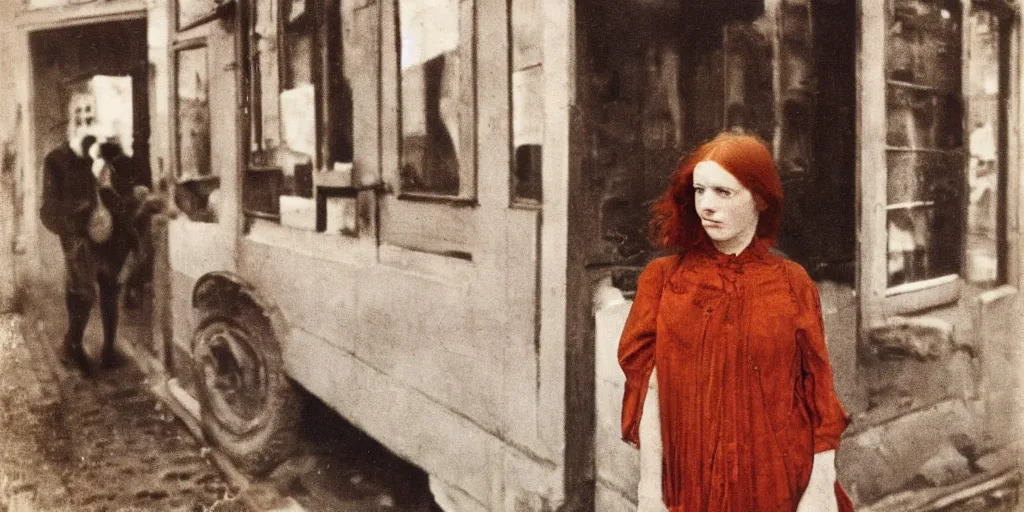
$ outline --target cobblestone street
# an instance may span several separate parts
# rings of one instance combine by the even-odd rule
[[[246,509],[184,425],[150,395],[142,375],[129,364],[86,381],[74,376],[58,386],[37,374],[45,365],[30,351],[21,333],[22,319],[14,315],[0,316],[0,426],[0,510],[85,510],[199,510],[238,511]]]
[[[93,376],[87,380],[57,363],[60,336],[65,324],[58,300],[37,301],[25,315],[0,315],[0,512],[45,511],[234,511],[257,510],[355,512],[425,512],[433,510],[425,474],[387,451],[313,397],[304,394],[302,429],[298,453],[260,481],[251,481],[225,463],[227,459],[196,439],[196,425],[188,426],[152,392],[154,386],[127,356],[118,370],[101,370],[93,363]],[[118,336],[121,349],[146,337],[147,308],[124,311]],[[86,351],[95,355],[102,332],[96,310],[86,332]]]

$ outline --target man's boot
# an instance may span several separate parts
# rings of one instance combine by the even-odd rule
[[[66,299],[68,318],[68,331],[65,337],[60,356],[61,364],[70,369],[77,369],[86,377],[92,376],[87,357],[83,347],[83,338],[91,307],[91,301],[81,297],[69,295]]]

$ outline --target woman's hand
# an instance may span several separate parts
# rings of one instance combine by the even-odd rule
[[[835,490],[836,475],[835,464],[835,450],[828,450],[814,455],[812,471],[808,486],[800,500],[797,512],[838,512],[838,505]]]

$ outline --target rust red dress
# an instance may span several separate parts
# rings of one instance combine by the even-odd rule
[[[620,341],[618,357],[626,379],[622,418],[622,439],[639,447],[639,423],[650,376],[656,364],[663,445],[663,497],[670,512],[737,511],[794,511],[808,484],[815,453],[836,449],[849,418],[834,392],[833,377],[825,344],[818,289],[801,266],[771,254],[763,241],[756,239],[739,255],[723,255],[709,244],[681,255],[656,259],[641,273],[637,293]],[[835,488],[841,511],[852,511],[852,504],[837,482]]]

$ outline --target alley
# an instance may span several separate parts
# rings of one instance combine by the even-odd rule
[[[253,480],[238,472],[220,454],[208,446],[153,391],[153,384],[127,355],[121,368],[101,371],[95,364],[93,378],[85,379],[56,363],[56,342],[65,324],[57,300],[43,301],[21,315],[0,315],[0,511],[240,511],[255,510],[367,512],[428,512],[432,503],[423,473],[402,462],[309,395],[304,397],[302,437],[296,454],[263,479]],[[128,340],[143,337],[145,308],[125,311],[120,339],[123,352]],[[99,322],[95,311],[86,336],[89,353],[94,353],[100,335]]]
[[[65,386],[53,385],[44,375],[39,379],[41,365],[22,337],[22,321],[18,315],[0,316],[0,426],[0,510],[186,510],[241,511],[247,510],[186,428],[147,392],[143,376],[129,365],[91,380],[74,379]]]

